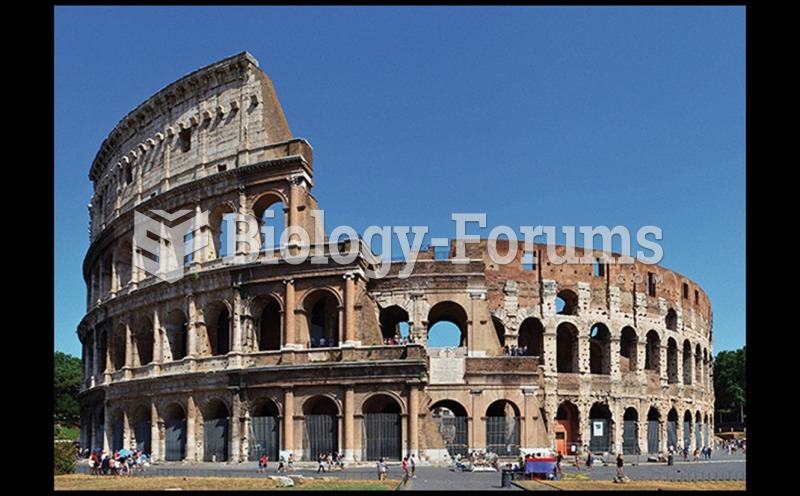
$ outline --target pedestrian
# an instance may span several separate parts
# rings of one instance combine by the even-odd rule
[[[388,467],[385,458],[382,458],[379,466],[380,472],[380,479],[383,480],[387,480],[388,471]]]
[[[267,463],[267,454],[265,453],[259,458],[258,465],[258,472],[261,473],[265,472]]]
[[[325,461],[325,456],[323,453],[319,453],[318,458],[318,468],[317,473],[321,472],[325,473],[325,465],[324,467]]]
[[[402,461],[402,474],[404,478],[409,476],[408,469],[408,457],[404,457]]]
[[[562,460],[563,462],[564,457],[560,451],[557,452],[556,461],[556,475],[559,476],[563,477]]]
[[[292,471],[294,470],[293,468],[294,458],[293,453],[290,453],[288,459],[287,463],[288,467],[288,471]]]
[[[415,472],[416,466],[415,455],[412,453],[409,460],[410,470],[411,476],[412,478],[416,478]]]
[[[574,466],[579,472],[580,468],[580,455],[577,451],[574,456]]]
[[[622,453],[618,453],[617,457],[616,458],[616,472],[617,476],[624,476],[623,471],[624,461]]]
[[[279,472],[277,473],[283,473],[285,470],[285,458],[282,454],[279,459],[279,463],[277,471]]]
[[[593,456],[591,452],[588,452],[587,455],[586,461],[586,465],[587,469],[591,469],[592,468],[593,460]]]

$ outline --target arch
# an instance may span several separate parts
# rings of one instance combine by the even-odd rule
[[[520,440],[520,411],[516,404],[508,400],[498,400],[489,405],[486,411],[486,449],[487,451],[496,453],[504,457],[515,457],[519,454]]]
[[[282,342],[282,312],[280,304],[274,297],[266,297],[263,307],[259,313],[257,324],[257,334],[256,338],[258,351],[280,350]]]
[[[257,461],[262,454],[267,454],[269,460],[277,460],[279,455],[281,424],[280,413],[279,408],[276,402],[269,398],[258,399],[250,419],[248,437],[249,439],[248,450],[248,457],[250,461]]]
[[[210,232],[207,260],[226,257],[234,254],[235,224],[230,216],[236,212],[235,207],[229,203],[225,203],[215,207],[210,211],[208,219]]]
[[[186,431],[187,417],[186,412],[182,406],[176,403],[171,403],[164,410],[165,440],[165,450],[164,459],[167,461],[181,461],[185,458],[187,433]]]
[[[693,362],[692,355],[692,349],[691,344],[688,339],[683,342],[683,383],[686,385],[692,385],[692,366]]]
[[[331,453],[338,450],[338,434],[339,430],[338,421],[339,409],[335,401],[327,396],[319,395],[307,399],[303,405],[304,420],[303,441],[304,460],[315,460],[319,454]]]
[[[371,461],[383,459],[392,460],[400,460],[402,455],[402,435],[401,406],[393,396],[378,393],[369,397],[362,403],[363,423],[363,435],[364,443],[362,459]]]
[[[692,416],[691,412],[687,409],[683,416],[683,447],[690,447],[692,440]]]
[[[187,319],[185,314],[180,308],[174,308],[168,312],[163,324],[167,341],[167,348],[164,353],[169,355],[165,357],[165,361],[175,361],[183,359],[187,354]]]
[[[124,238],[117,248],[116,263],[117,261],[116,271],[118,282],[118,287],[122,288],[128,285],[132,280],[132,264],[133,250],[131,241]]]
[[[678,353],[677,344],[674,338],[670,337],[667,344],[667,375],[669,384],[676,384],[679,382],[678,373]]]
[[[638,412],[633,406],[625,409],[623,416],[623,454],[637,454],[639,450],[638,435]]]
[[[441,339],[443,334],[447,332],[448,327],[453,328],[447,325],[436,325],[442,322],[447,322],[455,326],[458,330],[458,342],[457,345],[454,338],[451,343],[449,338],[445,341],[444,346],[457,347],[463,347],[467,345],[467,324],[468,318],[467,313],[461,305],[455,302],[447,300],[438,303],[432,306],[428,313],[428,329],[427,338],[430,343],[432,332],[434,337],[434,344],[436,344],[437,339]]]
[[[444,441],[449,455],[453,458],[460,454],[463,458],[469,455],[468,434],[468,417],[467,410],[459,402],[452,400],[446,399],[435,402],[431,405],[429,409],[433,418]]]
[[[544,363],[544,327],[540,320],[533,317],[529,317],[523,321],[519,328],[518,345],[527,351],[527,355],[539,357],[539,364]]]
[[[111,418],[112,433],[111,440],[111,449],[113,453],[124,448],[124,414],[122,408],[114,408]]]
[[[665,326],[667,330],[677,331],[677,323],[678,319],[676,311],[673,308],[669,308],[665,318]]]
[[[134,409],[131,418],[132,423],[136,449],[146,453],[151,452],[151,415],[149,405],[139,404]]]
[[[105,299],[110,296],[113,287],[113,283],[112,279],[113,271],[112,267],[113,263],[113,254],[110,252],[103,256],[100,269],[100,297],[97,299]]]
[[[260,240],[260,249],[263,250],[279,248],[281,245],[281,237],[286,229],[287,217],[285,214],[285,207],[288,203],[284,197],[276,191],[270,191],[257,197],[253,205],[253,215],[258,219]]]
[[[661,346],[660,342],[660,338],[658,334],[655,330],[650,330],[646,336],[645,370],[652,370],[660,373],[660,350]]]
[[[590,452],[613,452],[612,440],[615,439],[612,432],[613,426],[613,420],[608,404],[595,402],[592,406],[589,412],[589,417],[591,429],[589,448]]]
[[[142,316],[136,320],[132,332],[134,350],[135,350],[133,367],[144,366],[153,361],[154,336],[153,329],[153,321],[147,316]]]
[[[637,370],[637,357],[638,337],[634,328],[630,326],[626,326],[621,330],[620,347],[620,370],[622,373],[627,372],[633,372]]]
[[[568,401],[564,401],[558,406],[555,417],[556,423],[555,431],[556,437],[556,450],[564,454],[568,454],[573,455],[579,452],[580,448],[579,429],[579,412],[577,406]]]
[[[119,323],[111,334],[108,346],[108,352],[110,360],[111,370],[114,371],[121,370],[126,364],[125,360],[126,354],[127,339],[126,338],[127,329],[124,323]]]
[[[407,311],[399,305],[393,305],[385,308],[381,308],[379,318],[379,323],[383,339],[390,339],[394,337],[402,337],[401,324],[405,323],[407,327],[410,319]]]
[[[341,342],[341,337],[339,333],[340,321],[339,310],[341,303],[336,292],[325,288],[312,291],[303,299],[303,308],[305,309],[308,322],[309,338],[311,347],[325,347],[338,346]]]
[[[563,289],[557,293],[556,300],[556,306],[557,314],[566,315],[578,315],[579,307],[579,301],[578,296],[574,291],[567,289]]]
[[[557,372],[562,373],[578,373],[578,330],[573,324],[565,322],[560,324],[557,328],[556,348],[557,348],[556,358]]]
[[[226,355],[231,349],[231,340],[232,334],[231,329],[232,321],[230,311],[227,304],[221,301],[215,301],[206,306],[204,313],[206,328],[207,345],[211,356]]]
[[[659,425],[661,416],[659,411],[655,406],[651,406],[647,415],[647,452],[651,454],[655,454],[660,452],[660,432]]]
[[[222,462],[228,460],[229,442],[230,415],[228,407],[224,402],[218,399],[212,399],[205,406],[203,413],[203,426],[204,448],[203,461],[211,461]]]
[[[608,375],[611,373],[611,339],[610,332],[605,324],[599,323],[595,323],[590,330],[590,373]]]
[[[702,416],[701,412],[697,409],[695,416],[695,424],[694,428],[695,436],[695,447],[698,449],[705,447],[703,440],[703,427]]]
[[[695,348],[694,362],[695,368],[695,380],[698,385],[702,384],[703,360],[702,349],[699,343],[698,343]]]
[[[505,327],[502,321],[498,318],[493,316],[492,318],[492,322],[494,330],[501,348],[505,346]]]
[[[678,411],[673,407],[669,412],[667,418],[667,439],[668,449],[671,453],[677,448],[678,444],[677,429],[679,418]]]

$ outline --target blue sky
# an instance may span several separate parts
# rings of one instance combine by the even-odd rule
[[[225,7],[58,7],[54,8],[54,349],[81,356],[75,329],[85,312],[85,287],[80,270],[88,245],[89,166],[105,137],[128,112],[169,83],[201,67],[245,50],[252,54],[272,80],[293,135],[307,139],[314,147],[315,196],[326,213],[326,229],[347,224],[361,232],[370,225],[427,225],[432,236],[454,237],[453,213],[487,212],[488,229],[468,231],[486,237],[493,226],[627,226],[632,233],[645,224],[663,228],[663,265],[693,279],[708,293],[713,307],[715,352],[745,345],[745,117],[745,7]]]

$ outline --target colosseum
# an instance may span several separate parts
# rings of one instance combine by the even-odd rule
[[[500,252],[516,254],[510,263],[497,264],[488,255],[486,238],[467,245],[466,257],[454,264],[455,242],[446,251],[421,249],[411,277],[401,277],[402,265],[393,264],[385,277],[371,277],[382,262],[361,239],[333,243],[314,224],[313,149],[305,139],[293,138],[270,79],[246,51],[200,69],[163,88],[124,117],[103,142],[88,172],[95,191],[89,206],[91,242],[82,267],[87,289],[87,312],[76,330],[82,344],[81,441],[84,446],[109,450],[134,447],[153,452],[157,460],[239,462],[286,453],[307,461],[322,452],[337,451],[350,461],[396,459],[413,452],[423,460],[438,461],[479,449],[509,457],[536,450],[654,453],[673,445],[706,446],[713,431],[712,312],[706,293],[688,277],[651,263],[616,264],[617,253],[576,251],[594,263],[551,264],[545,244],[496,242]],[[142,268],[159,260],[134,239],[136,212],[207,212],[208,220],[185,238],[206,236],[208,243],[186,253],[181,269],[184,276],[171,281]],[[238,212],[291,234],[283,245],[264,240],[255,260],[234,264],[248,246],[228,245],[228,218]],[[459,329],[460,342],[448,347],[427,347],[429,334],[444,325]],[[327,254],[354,253],[345,262],[293,258],[307,243]],[[291,227],[303,227],[311,238],[302,240]]]

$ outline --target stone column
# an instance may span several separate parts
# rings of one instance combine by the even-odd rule
[[[130,325],[128,322],[125,322],[125,359],[124,368],[129,368],[133,367],[133,345],[134,341]]]
[[[343,415],[344,439],[343,454],[346,460],[353,460],[355,449],[355,438],[354,425],[355,405],[354,388],[352,384],[344,384],[344,417]]]
[[[302,176],[297,175],[288,178],[289,190],[289,205],[287,205],[286,226],[287,229],[298,225],[298,212],[300,187],[303,182]],[[300,240],[299,235],[292,233],[287,239],[287,244],[298,243]]]
[[[151,419],[150,423],[151,429],[151,449],[154,456],[156,456],[162,460],[165,458],[165,440],[161,433],[164,430],[163,421],[159,416],[155,403],[151,401],[150,408],[150,415]]]
[[[154,375],[160,373],[160,367],[164,360],[164,336],[160,324],[160,320],[158,315],[158,311],[154,310],[152,322],[153,322],[153,360],[152,358],[153,365],[152,370]]]
[[[419,455],[419,391],[414,384],[409,384],[408,397],[408,413],[409,411],[408,435],[409,441],[408,446],[410,451],[415,454],[418,459]]]
[[[612,379],[617,381],[621,379],[620,364],[620,346],[621,340],[619,335],[614,335],[610,341],[610,374]]]
[[[241,455],[242,439],[247,435],[247,431],[242,431],[245,419],[240,414],[243,408],[239,393],[235,390],[232,394],[232,403],[230,422],[230,462],[239,462],[243,461]]]
[[[232,313],[231,317],[233,324],[233,337],[231,349],[234,353],[241,353],[242,349],[243,335],[241,322],[242,312],[241,292],[239,287],[233,287],[233,296]]]
[[[583,446],[589,446],[591,438],[591,424],[589,416],[591,406],[581,402],[578,406],[579,415],[578,424],[578,429],[580,436],[582,446],[579,448],[582,452]]]
[[[283,348],[294,349],[296,346],[296,339],[295,332],[296,328],[295,319],[295,292],[294,279],[283,280],[285,287],[285,296],[284,309],[285,315],[284,321],[285,325],[284,332],[284,339]]]
[[[578,372],[582,374],[588,374],[591,372],[590,365],[590,338],[581,331],[579,329],[578,342]]]
[[[477,408],[477,404],[476,396],[482,393],[480,391],[470,390],[471,405],[470,410],[468,413],[468,434],[469,450],[477,449],[478,447],[476,443],[476,425],[480,420],[482,416],[476,409]]]
[[[113,456],[111,450],[113,431],[113,421],[107,402],[104,406],[104,429],[102,443],[102,449],[106,451],[109,456]]]
[[[355,312],[355,281],[358,276],[357,272],[350,272],[343,276],[345,280],[344,303],[344,317],[345,325],[344,332],[345,336],[343,346],[356,346],[360,345],[360,341],[358,341],[356,333]]]
[[[294,450],[294,397],[292,388],[284,388],[283,423],[283,440],[284,450],[291,452],[295,454],[295,458],[299,460],[301,453],[296,453]]]
[[[200,412],[197,410],[193,396],[189,396],[187,400],[187,411],[186,428],[187,432],[186,439],[186,443],[185,460],[194,461],[199,461],[197,454],[197,441],[196,437],[197,427],[197,418]]]
[[[186,297],[188,301],[188,312],[186,354],[188,358],[197,358],[199,353],[199,339],[200,325],[198,311],[193,294],[189,293]]]
[[[544,373],[545,377],[555,377],[557,373],[557,335],[555,329],[545,329],[543,336],[544,358]]]
[[[662,384],[668,383],[668,362],[667,343],[667,339],[662,339],[659,351],[660,355],[659,356],[659,374]]]
[[[117,279],[118,276],[117,271],[117,252],[113,250],[110,271],[111,269],[111,278],[110,282],[109,295],[114,298],[119,288],[119,282]]]

